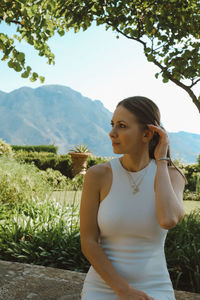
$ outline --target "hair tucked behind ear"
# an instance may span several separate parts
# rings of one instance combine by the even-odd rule
[[[124,107],[135,115],[139,123],[141,130],[148,129],[147,123],[148,124],[152,124],[156,125],[155,121],[165,130],[160,124],[160,112],[158,106],[151,100],[145,97],[140,96],[136,96],[134,97],[130,97],[123,100],[118,103],[117,106],[122,106]],[[149,143],[149,157],[155,159],[154,155],[154,151],[159,141],[159,135],[156,131],[153,136],[153,137]],[[172,162],[170,150],[170,146],[168,146],[167,155],[169,159],[168,166],[174,166],[184,178],[185,180],[186,185],[188,182],[185,176],[181,170]]]

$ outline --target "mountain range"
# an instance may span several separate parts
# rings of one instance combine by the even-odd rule
[[[110,121],[112,117],[112,112],[105,108],[100,100],[92,100],[83,96],[78,92],[69,87],[58,85],[46,85],[33,89],[29,87],[23,87],[8,93],[0,91],[0,137],[9,144],[22,145],[42,145],[53,144],[57,145],[59,149],[58,153],[66,153],[75,145],[82,144],[86,144],[93,154],[99,156],[117,156],[113,153],[111,142],[108,134],[111,128]],[[197,134],[181,131],[176,133],[168,132],[170,142],[172,159],[178,159],[185,163],[197,163],[197,157],[200,153],[200,134]]]

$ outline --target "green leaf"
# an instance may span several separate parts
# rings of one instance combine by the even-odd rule
[[[61,30],[58,31],[58,32],[60,36],[64,36],[65,32],[63,29]]]
[[[28,78],[29,77],[29,73],[26,71],[22,73],[21,76],[23,78]]]
[[[16,72],[18,72],[22,71],[22,68],[19,63],[15,63],[14,68]]]
[[[38,74],[34,72],[33,71],[32,77],[31,75],[30,81],[33,82],[37,80],[38,76]]]
[[[39,78],[41,83],[44,83],[45,79],[45,77],[41,76]]]
[[[163,78],[162,82],[163,80],[163,83],[166,83],[170,80],[166,78]]]
[[[97,12],[97,9],[96,9],[94,4],[91,8],[91,11],[95,13]]]
[[[29,75],[32,69],[30,66],[27,66],[27,71]]]
[[[145,49],[145,53],[148,53],[152,51],[152,49],[148,47]]]
[[[20,52],[16,57],[18,61],[22,62],[23,60],[24,62],[25,57],[24,53]]]
[[[13,64],[14,65],[12,60],[11,59],[8,63],[8,67],[11,68],[13,68]]]
[[[151,62],[153,62],[155,58],[153,58],[155,57],[151,54],[147,56],[147,60]]]

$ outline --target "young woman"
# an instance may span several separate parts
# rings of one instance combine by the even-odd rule
[[[114,153],[123,155],[118,158],[115,158],[106,163],[100,164],[89,168],[85,176],[80,207],[80,231],[82,252],[91,264],[85,279],[82,291],[82,300],[175,300],[174,291],[167,267],[164,249],[164,244],[168,230],[176,226],[184,217],[183,194],[186,179],[181,171],[172,163],[170,155],[169,139],[165,130],[160,124],[160,112],[155,103],[146,97],[130,97],[119,102],[114,112],[111,122],[112,129],[109,134],[111,139]]]

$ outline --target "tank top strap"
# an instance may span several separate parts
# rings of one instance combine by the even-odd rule
[[[123,177],[126,178],[126,176],[124,172],[123,173],[120,165],[119,158],[117,157],[118,158],[114,158],[110,160],[110,164],[112,169],[113,179],[113,184],[116,183],[119,185],[120,181],[123,180]]]
[[[114,158],[109,161],[112,169],[113,173],[119,170],[118,158]]]

